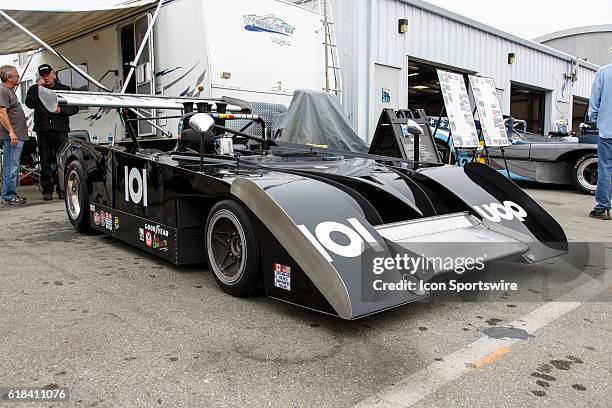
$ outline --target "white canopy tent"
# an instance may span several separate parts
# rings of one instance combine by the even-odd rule
[[[17,7],[14,1],[8,1],[2,0],[0,4],[0,9],[48,44],[55,47],[70,40],[137,14],[141,13],[145,10],[154,8],[158,0],[142,0],[124,1],[112,0],[88,2],[70,0],[56,1],[53,6],[44,8],[40,6],[40,1],[24,1]],[[3,34],[3,40],[0,44],[0,55],[22,52],[38,49],[41,45],[5,19],[0,17],[0,30]]]

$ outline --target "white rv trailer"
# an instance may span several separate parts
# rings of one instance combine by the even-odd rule
[[[161,9],[140,59],[135,65],[135,73],[127,87],[128,93],[209,98],[232,97],[250,101],[288,105],[295,89],[324,89],[326,68],[322,16],[314,10],[284,0],[163,0]],[[60,11],[20,11],[2,10],[16,19],[30,23],[23,25],[69,60],[73,62],[106,87],[117,92],[123,88],[123,83],[153,17],[157,1],[141,0],[124,7],[120,18],[110,14],[113,9]],[[86,130],[103,143],[111,134],[118,142],[123,136],[117,112],[109,109],[90,108],[71,118],[71,129]],[[96,87],[84,79],[65,62],[48,51],[42,51],[33,56],[22,83],[24,87],[35,81],[36,66],[48,62],[55,68],[61,82],[79,91],[98,91]],[[156,119],[156,124],[166,132],[175,135],[179,119]],[[137,126],[140,136],[156,137],[161,133],[145,121],[139,121]],[[81,24],[78,32],[70,32],[64,36],[58,35],[57,24],[72,24],[77,21]],[[176,111],[158,111],[143,111],[149,117],[176,115]]]

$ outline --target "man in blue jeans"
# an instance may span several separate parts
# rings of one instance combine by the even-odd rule
[[[20,77],[15,67],[8,65],[0,67],[0,142],[3,148],[3,158],[1,202],[6,205],[18,205],[25,204],[25,199],[17,196],[17,182],[19,174],[19,170],[20,158],[24,143],[28,136],[28,132],[25,114],[14,90],[20,84]]]
[[[604,220],[611,220],[610,211],[611,207],[612,183],[612,64],[608,64],[600,69],[597,73],[593,86],[589,109],[590,119],[597,122],[597,126],[599,130],[598,153],[598,181],[596,193],[596,205],[594,210],[590,214],[591,217]]]

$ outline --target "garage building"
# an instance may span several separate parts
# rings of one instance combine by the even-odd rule
[[[572,125],[574,105],[583,106],[590,96],[591,88],[598,66],[592,63],[533,41],[521,38],[420,0],[331,0],[334,17],[333,30],[336,34],[343,79],[343,101],[346,112],[361,136],[371,141],[382,108],[424,108],[428,115],[439,116],[443,104],[436,73],[436,67],[465,74],[475,74],[494,78],[504,113],[528,121],[528,130],[538,133],[547,133],[554,129],[557,120],[566,119]]]

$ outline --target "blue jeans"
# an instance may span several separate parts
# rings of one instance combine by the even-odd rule
[[[4,200],[13,200],[17,195],[17,183],[19,175],[20,156],[24,145],[24,141],[20,140],[16,146],[11,146],[10,140],[6,139],[1,141],[3,144],[3,167],[2,171],[3,177],[1,198]]]
[[[604,138],[600,137],[598,144],[598,178],[596,194],[596,203],[595,210],[611,210],[612,178],[612,138]]]

